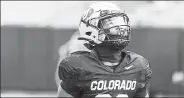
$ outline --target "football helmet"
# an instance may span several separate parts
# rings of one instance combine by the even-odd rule
[[[89,7],[82,15],[79,26],[80,37],[77,39],[82,40],[86,40],[86,43],[83,44],[90,50],[96,46],[94,45],[101,44],[110,45],[114,46],[119,49],[122,49],[126,47],[130,41],[131,34],[130,30],[129,19],[127,15],[123,12],[115,5],[111,3],[107,2],[97,2],[99,3],[95,3],[90,6]]]

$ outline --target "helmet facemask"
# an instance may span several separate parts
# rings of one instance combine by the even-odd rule
[[[121,50],[125,48],[128,44],[130,41],[131,34],[130,29],[130,25],[129,27],[128,21],[129,21],[127,16],[125,14],[122,14],[118,15],[114,15],[100,19],[99,22],[98,27],[100,28],[99,33],[99,40],[103,42],[101,44],[115,47],[116,49]]]

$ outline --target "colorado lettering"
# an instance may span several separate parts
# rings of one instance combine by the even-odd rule
[[[109,81],[105,80],[102,80],[98,81],[92,81],[91,84],[90,88],[92,91],[95,90],[123,90],[121,89],[126,90],[134,90],[136,86],[136,81],[126,80],[111,80]]]

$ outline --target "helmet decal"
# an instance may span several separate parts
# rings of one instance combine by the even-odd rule
[[[93,8],[89,8],[84,15],[83,17],[82,15],[82,20],[87,21],[88,18],[93,14],[94,10]],[[86,13],[87,13],[87,14],[86,15]]]

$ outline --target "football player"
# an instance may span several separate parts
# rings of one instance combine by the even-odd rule
[[[58,89],[58,97],[88,98],[107,97],[111,98],[126,97],[149,97],[148,87],[152,72],[150,66],[148,62],[144,57],[133,52],[127,51],[124,49],[129,43],[131,38],[131,34],[128,16],[115,5],[111,3],[105,2],[98,2],[100,3],[95,3],[90,6],[83,14],[79,25],[79,29],[80,35],[78,38],[80,40],[84,40],[84,46],[91,50],[90,52],[86,51],[77,51],[72,53],[66,57],[59,63],[58,74],[60,81],[61,79]]]

